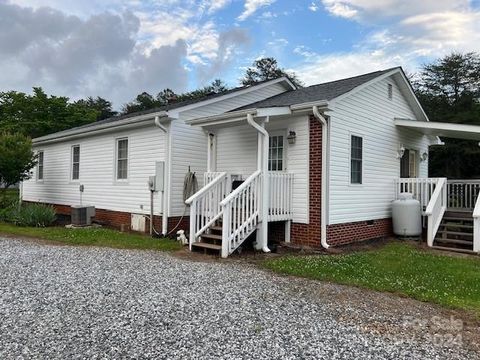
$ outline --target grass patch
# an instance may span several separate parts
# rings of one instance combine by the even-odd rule
[[[85,228],[69,229],[61,227],[48,227],[44,228],[26,227],[20,227],[10,224],[0,222],[0,234],[5,234],[32,237],[70,245],[96,246],[127,249],[143,249],[167,251],[175,251],[181,249],[182,245],[176,241],[168,239],[156,239],[140,234],[123,233],[115,230],[104,228]]]
[[[289,256],[265,261],[264,266],[276,272],[344,284],[358,286],[381,291],[399,293],[423,301],[435,303],[449,307],[471,310],[480,315],[480,259],[474,258],[464,258],[433,254],[409,244],[394,242],[376,250],[337,255],[309,256]]]

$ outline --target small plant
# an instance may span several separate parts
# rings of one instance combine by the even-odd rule
[[[53,224],[56,218],[54,207],[50,206],[41,204],[27,204],[21,206],[11,207],[4,220],[5,221],[13,223],[18,226],[45,227],[49,226]]]

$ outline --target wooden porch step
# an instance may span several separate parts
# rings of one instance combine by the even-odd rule
[[[464,232],[454,231],[444,230],[440,230],[436,233],[439,234],[446,234],[447,236],[450,235],[464,236],[473,237],[473,232]]]
[[[473,229],[473,225],[469,225],[461,223],[455,222],[443,222],[439,225],[442,227],[452,227],[466,229]]]
[[[471,241],[460,239],[441,238],[435,238],[435,242],[442,243],[449,243],[459,245],[473,246],[473,240]]]
[[[216,225],[218,226],[211,226],[209,229],[213,231],[217,231],[222,232],[223,229],[222,226]]]
[[[464,222],[473,222],[473,218],[471,217],[460,217],[448,216],[444,216],[442,220],[447,222],[450,221],[455,222],[459,221]]]
[[[472,250],[465,249],[459,248],[453,248],[441,246],[437,246],[435,245],[431,247],[434,249],[445,251],[462,253],[469,254],[478,254]]]
[[[220,252],[223,246],[214,244],[203,242],[194,242],[193,244],[192,242],[192,247],[219,251]]]

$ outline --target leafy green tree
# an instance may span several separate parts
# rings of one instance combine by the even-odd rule
[[[90,96],[90,97],[76,101],[75,104],[94,110],[98,113],[96,119],[97,121],[109,118],[117,115],[117,112],[112,109],[112,103],[109,101],[101,97],[94,98]]]
[[[0,93],[0,131],[4,131],[23,134],[33,138],[78,126],[90,123],[96,120],[97,114],[96,110],[88,107],[84,104],[78,103],[71,103],[67,97],[48,96],[40,87],[33,89],[33,95],[28,95],[22,92],[10,91]]]
[[[298,87],[302,87],[303,85],[301,81],[298,78],[296,74],[292,72],[288,72],[282,68],[279,67],[277,60],[272,57],[266,57],[254,61],[251,67],[247,68],[244,76],[241,82],[244,86],[253,85],[257,83],[262,81],[275,79],[283,76],[287,77],[291,81]]]
[[[153,109],[165,106],[175,103],[188,100],[197,100],[213,94],[219,93],[229,90],[228,86],[220,79],[216,79],[210,84],[194,91],[177,94],[171,89],[167,88],[159,92],[156,97],[155,97],[145,91],[137,96],[134,101],[128,103],[123,106],[122,111],[123,114],[128,114],[141,111]]]
[[[475,53],[452,53],[432,63],[424,65],[418,75],[418,79],[413,84],[417,95],[431,121],[449,122],[480,125],[480,56]],[[434,177],[441,176],[452,178],[471,178],[480,176],[480,149],[477,141],[444,138],[445,146],[431,146],[429,162],[429,175]]]
[[[30,177],[30,171],[36,164],[36,156],[32,150],[32,144],[31,139],[19,133],[11,134],[5,132],[0,135],[0,184],[2,184],[2,193],[1,200],[5,199],[6,195],[6,189],[11,186]]]

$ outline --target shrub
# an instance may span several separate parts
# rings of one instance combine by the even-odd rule
[[[51,206],[40,204],[25,204],[27,205],[11,207],[7,213],[6,217],[3,221],[11,222],[18,226],[45,227],[51,225],[55,221],[56,217],[54,208]]]

